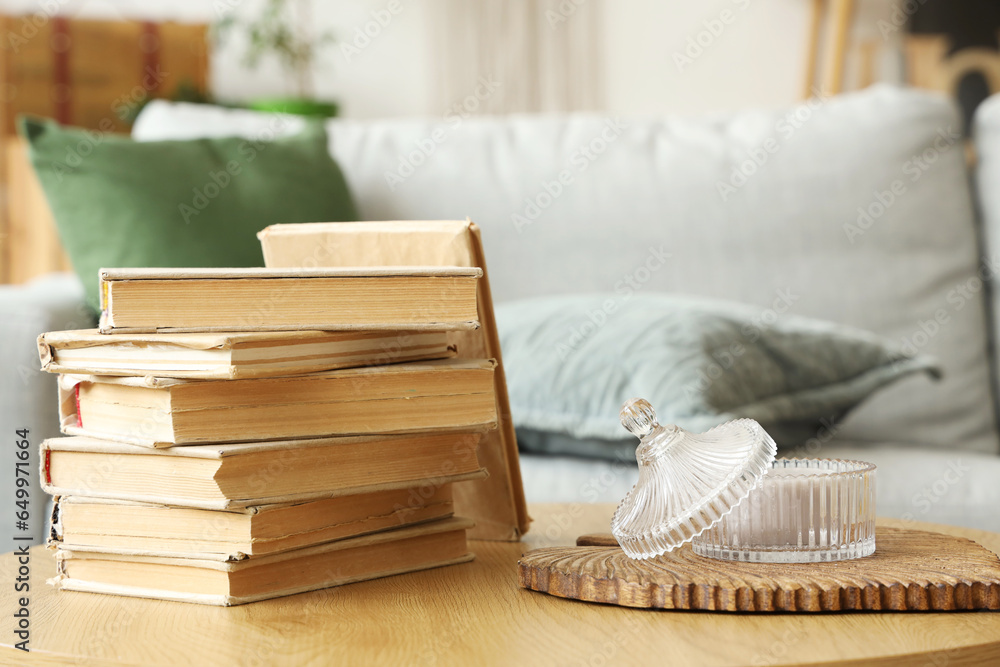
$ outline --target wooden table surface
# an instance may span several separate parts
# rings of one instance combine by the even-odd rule
[[[518,588],[516,562],[523,551],[542,546],[573,544],[578,534],[608,531],[612,505],[532,505],[533,528],[523,543],[473,542],[477,559],[471,563],[230,608],[72,592],[57,593],[43,582],[55,572],[52,554],[39,546],[31,551],[31,652],[27,654],[12,648],[15,563],[13,554],[0,555],[3,606],[0,634],[0,663],[21,665],[84,664],[292,665],[361,664],[424,665],[460,664],[575,665],[599,667],[612,664],[731,665],[914,665],[930,667],[1000,664],[1000,612],[951,613],[735,614],[636,610],[565,600]],[[975,539],[995,552],[1000,551],[1000,534],[910,522],[908,527],[947,532]],[[905,525],[888,519],[882,525]]]

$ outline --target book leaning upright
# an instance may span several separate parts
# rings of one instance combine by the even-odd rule
[[[266,265],[277,270],[299,266],[306,260],[316,261],[316,248],[325,249],[321,263],[330,270],[362,264],[372,270],[387,270],[396,265],[439,266],[443,269],[460,266],[482,271],[477,283],[479,328],[449,331],[449,340],[457,345],[459,359],[491,358],[497,362],[494,379],[498,415],[498,428],[486,433],[480,443],[479,460],[490,475],[480,483],[459,485],[455,490],[456,512],[477,521],[472,533],[473,539],[516,540],[527,531],[530,523],[523,491],[514,426],[510,418],[510,409],[483,245],[479,228],[469,220],[418,220],[288,224],[271,225],[258,233]]]

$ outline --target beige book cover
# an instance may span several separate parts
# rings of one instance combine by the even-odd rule
[[[502,362],[500,346],[480,231],[472,221],[399,221],[292,224],[270,226],[258,233],[267,267],[284,269],[306,266],[342,267],[356,266],[385,267],[405,265],[476,267],[483,271],[477,284],[480,329],[449,332],[449,337],[457,346],[460,358],[493,358],[498,364],[494,376],[499,428],[483,436],[479,450],[479,460],[489,473],[489,478],[481,482],[456,486],[456,512],[476,520],[476,527],[470,534],[475,539],[516,540],[527,531],[530,523],[524,498],[516,442]]]
[[[162,333],[105,335],[94,329],[46,332],[38,337],[41,370],[52,373],[158,377],[192,379],[237,379],[278,376],[451,357],[455,356],[455,346],[449,343],[446,332],[425,331],[346,332],[302,331],[281,331],[202,333]]]
[[[371,434],[407,433],[494,428],[497,423],[493,376],[496,365],[493,360],[447,359],[328,371],[294,376],[232,380],[189,380],[168,378],[62,374],[58,377],[60,422],[63,433],[120,441],[148,447]]]
[[[427,483],[412,487],[293,503],[270,504],[215,510],[90,497],[64,496],[55,498],[50,523],[51,531],[47,546],[74,551],[88,551],[141,556],[158,556],[226,561],[233,561],[273,554],[445,518],[453,515],[452,484]]]
[[[49,438],[40,445],[42,491],[53,496],[90,497],[217,510],[235,509],[261,505],[291,503],[408,488],[437,488],[445,484],[483,479],[487,474],[473,455],[480,433],[462,431],[439,438],[447,454],[427,463],[429,474],[414,475],[414,463],[401,454],[398,461],[359,457],[349,471],[339,467],[336,450],[329,455],[323,448],[349,449],[355,452],[406,447],[431,439],[438,439],[436,434],[380,436],[360,436],[151,448],[81,436]],[[246,478],[253,492],[236,495],[198,494],[196,482],[180,477],[190,463],[215,487],[230,461],[240,478]],[[67,482],[54,454],[59,452],[91,454],[84,469],[72,472]],[[137,480],[120,491],[112,491],[116,479]],[[249,469],[237,459],[268,460],[268,465],[260,464]],[[173,478],[181,478],[181,488],[178,492],[167,491]],[[140,475],[147,473],[164,481],[158,485],[146,482]],[[308,479],[300,474],[302,467],[321,474],[315,479]],[[322,466],[338,471],[335,477]]]
[[[388,576],[470,561],[475,556],[466,549],[465,533],[474,524],[466,519],[455,517],[267,556],[236,561],[225,561],[126,555],[63,549],[56,549],[57,574],[48,583],[63,591],[82,591],[224,606],[237,605]]]
[[[100,332],[111,334],[123,333],[288,330],[457,330],[478,328],[476,300],[481,269],[458,266],[409,266],[270,269],[266,268],[101,268],[100,273]]]

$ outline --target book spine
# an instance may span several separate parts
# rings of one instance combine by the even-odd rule
[[[51,346],[46,341],[43,334],[38,337],[37,342],[39,353],[39,358],[41,366],[41,370],[48,372],[53,361],[54,353]]]

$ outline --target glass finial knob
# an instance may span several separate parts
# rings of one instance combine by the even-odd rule
[[[633,398],[626,401],[623,405],[620,412],[620,420],[623,426],[634,435],[641,439],[653,432],[659,426],[654,409],[649,402],[642,398]]]

